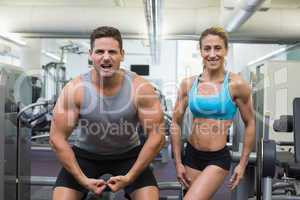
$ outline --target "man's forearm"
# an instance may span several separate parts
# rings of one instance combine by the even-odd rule
[[[164,145],[165,139],[165,138],[164,134],[155,132],[157,133],[152,133],[151,136],[149,136],[140,152],[136,161],[132,167],[127,174],[131,181],[135,180],[142,171],[152,162],[155,157],[160,151]]]
[[[81,185],[86,177],[82,171],[75,157],[75,155],[73,151],[70,146],[66,140],[63,140],[58,142],[53,141],[51,142],[50,143],[52,147],[52,148],[56,154],[57,157],[60,162],[65,169],[71,174],[72,174],[75,179],[76,179]]]

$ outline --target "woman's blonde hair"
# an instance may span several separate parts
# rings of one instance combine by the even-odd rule
[[[211,35],[216,35],[220,37],[224,42],[226,50],[227,48],[228,50],[228,35],[226,31],[221,27],[211,27],[209,28],[202,32],[202,33],[199,39],[199,45],[201,50],[202,45],[202,41],[206,36]]]

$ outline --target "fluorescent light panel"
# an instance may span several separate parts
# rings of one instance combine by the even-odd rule
[[[9,42],[11,42],[20,46],[26,46],[26,42],[21,39],[20,37],[15,34],[4,32],[0,32],[0,38],[1,38]]]
[[[60,57],[52,53],[48,52],[44,50],[42,50],[42,54],[43,54],[48,57],[58,61],[60,61]]]
[[[300,43],[296,43],[296,44],[281,48],[265,55],[255,60],[248,63],[247,66],[248,66],[259,63],[265,60],[270,59],[284,52],[288,52],[286,51],[291,50],[299,46],[300,46]]]

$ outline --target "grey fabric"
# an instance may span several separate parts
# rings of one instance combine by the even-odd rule
[[[138,122],[137,111],[134,104],[132,92],[132,81],[134,73],[124,70],[124,76],[123,83],[120,90],[113,96],[104,96],[97,92],[95,87],[91,82],[91,72],[82,75],[82,79],[84,88],[84,95],[83,104],[80,110],[80,116],[78,124],[80,131],[79,136],[75,143],[76,146],[87,151],[103,155],[111,155],[126,152],[140,144],[139,136],[137,130]]]

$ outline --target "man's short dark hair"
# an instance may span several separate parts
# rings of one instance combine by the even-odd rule
[[[94,30],[93,31],[90,36],[90,46],[92,50],[94,46],[94,41],[98,38],[109,37],[114,38],[119,44],[120,50],[122,50],[122,39],[121,34],[119,30],[113,27],[106,26],[103,26],[99,27]]]

